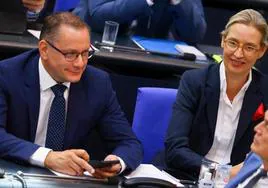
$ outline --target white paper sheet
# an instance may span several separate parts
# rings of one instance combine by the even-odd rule
[[[101,182],[107,182],[108,180],[107,178],[103,179],[99,179],[92,176],[92,174],[90,174],[90,173],[86,171],[84,172],[84,176],[73,176],[69,175],[54,171],[54,170],[49,169],[51,172],[60,177],[73,179],[80,180],[94,181]]]
[[[27,31],[31,34],[38,39],[39,39],[41,31],[28,29]]]
[[[170,175],[167,175],[167,173],[164,173],[158,169],[154,166],[150,164],[141,164],[137,169],[127,176],[124,177],[129,178],[144,177],[148,177],[155,178],[168,181],[178,186],[179,187],[184,187],[177,179]]]

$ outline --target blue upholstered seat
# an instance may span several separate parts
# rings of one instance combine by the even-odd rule
[[[54,8],[54,12],[70,11],[71,10],[75,8],[78,4],[80,0],[56,0]]]
[[[155,155],[160,151],[164,150],[164,141],[166,132],[171,115],[172,110],[172,106],[174,102],[176,97],[177,89],[157,88],[144,87],[142,88],[138,88],[137,100],[134,115],[133,124],[132,126],[134,131],[138,138],[141,142],[144,148],[144,158],[143,163],[151,163]]]

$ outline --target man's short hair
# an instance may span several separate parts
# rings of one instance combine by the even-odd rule
[[[90,29],[88,25],[77,16],[69,12],[58,12],[60,13],[55,13],[46,17],[44,20],[44,23],[41,32],[39,41],[40,40],[44,39],[52,41],[57,40],[57,36],[59,35],[58,31],[62,25],[70,26],[76,29],[87,29],[90,35]]]
[[[230,27],[234,24],[239,23],[252,26],[258,30],[262,35],[262,39],[261,43],[265,45],[267,45],[268,43],[268,28],[267,23],[264,18],[259,12],[252,9],[246,9],[239,12],[231,17],[226,25],[224,30],[221,33],[222,37],[224,37],[225,38],[228,34]]]

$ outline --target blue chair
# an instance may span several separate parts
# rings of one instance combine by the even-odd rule
[[[54,8],[54,12],[58,12],[69,11],[75,8],[78,4],[80,0],[56,0]]]
[[[132,128],[135,133],[142,144],[144,149],[144,156],[143,163],[151,163],[157,153],[164,150],[164,142],[166,131],[168,126],[172,111],[172,107],[174,102],[176,98],[177,89],[143,87],[138,89],[136,104],[134,115]]]

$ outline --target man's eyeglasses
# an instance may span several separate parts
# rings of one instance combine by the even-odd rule
[[[241,47],[244,55],[252,56],[250,55],[252,55],[259,50],[261,49],[256,46],[251,44],[239,45],[241,44],[236,41],[231,39],[228,39],[224,40],[224,42],[229,51],[235,52],[237,49]]]
[[[60,53],[64,56],[66,61],[71,62],[75,61],[79,56],[80,54],[83,60],[86,60],[90,58],[94,55],[95,51],[91,46],[91,49],[89,50],[87,50],[80,53],[74,52],[63,52],[52,44],[52,43],[46,40],[47,43],[54,49]]]

